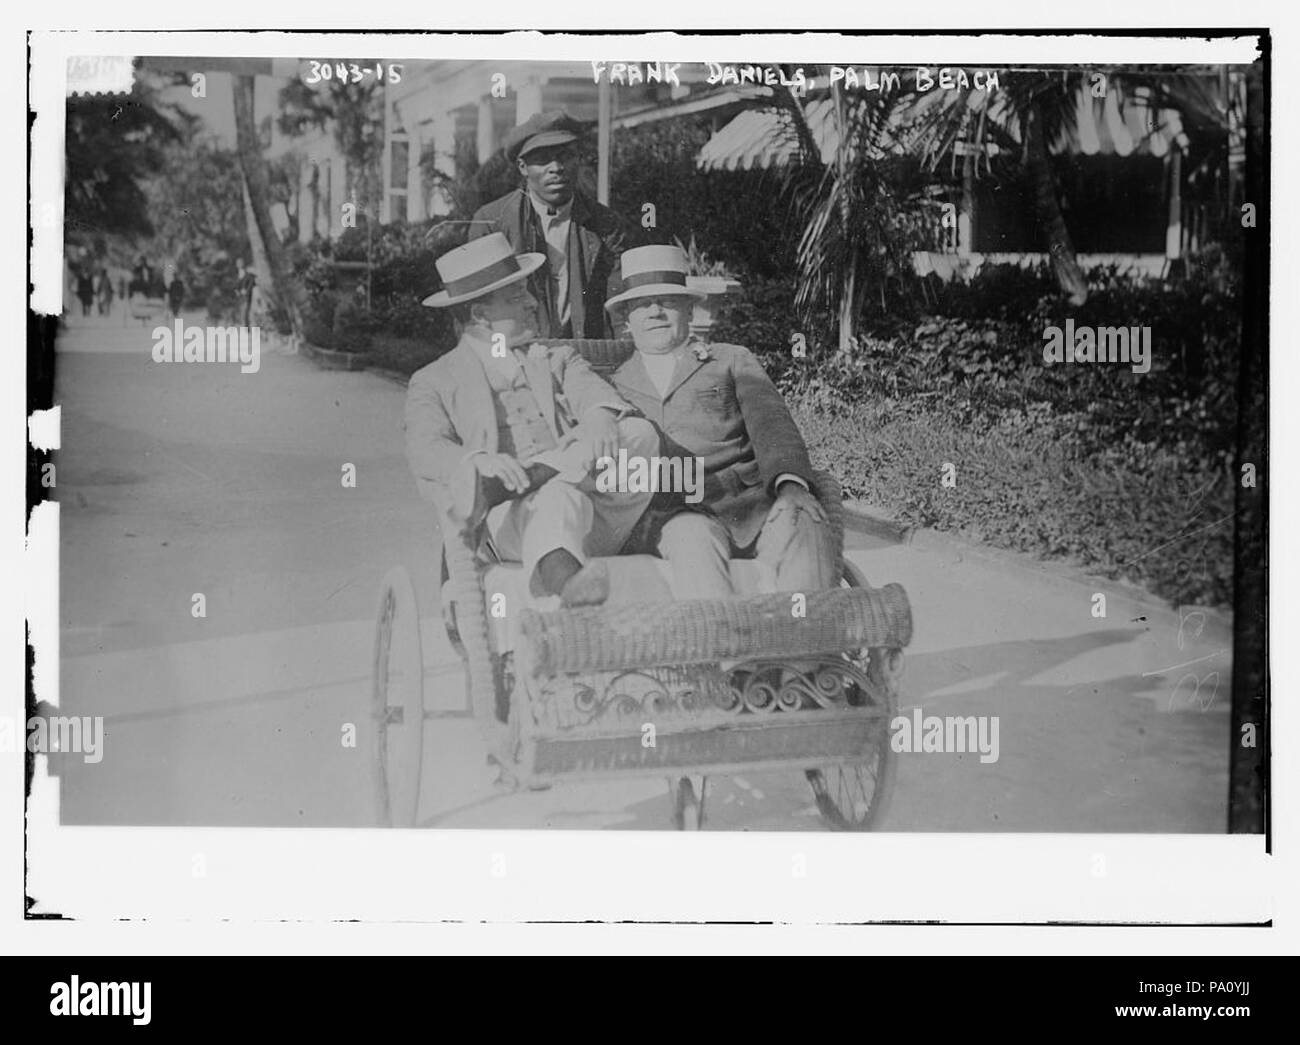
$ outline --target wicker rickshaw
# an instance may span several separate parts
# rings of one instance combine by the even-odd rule
[[[373,759],[377,817],[390,826],[417,824],[425,724],[448,717],[475,717],[502,764],[502,780],[511,787],[538,787],[567,780],[634,776],[667,778],[673,818],[679,828],[698,828],[703,821],[705,779],[710,775],[785,769],[805,773],[824,821],[837,830],[869,830],[884,817],[896,773],[888,726],[897,713],[898,683],[913,627],[907,593],[896,583],[873,589],[856,566],[843,556],[839,589],[795,595],[766,593],[759,563],[733,560],[732,576],[741,595],[729,599],[673,600],[662,561],[642,554],[610,560],[610,569],[632,571],[636,600],[548,612],[494,613],[500,599],[524,604],[521,566],[492,562],[482,548],[452,538],[441,551],[441,601],[448,636],[466,666],[465,706],[452,710],[427,708],[418,611],[410,576],[398,566],[385,577],[379,607],[372,677]],[[624,341],[566,340],[599,372],[609,373],[632,351]],[[840,486],[831,476],[817,472],[812,481],[842,553],[844,518]]]

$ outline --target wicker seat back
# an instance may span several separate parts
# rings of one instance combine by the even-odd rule
[[[613,372],[635,351],[632,342],[628,340],[577,338],[568,339],[546,339],[540,342],[549,347],[569,346],[575,349],[594,370],[604,376]]]

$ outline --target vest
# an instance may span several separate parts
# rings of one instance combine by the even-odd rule
[[[485,368],[492,391],[497,421],[499,452],[511,455],[524,462],[558,445],[558,441],[540,408],[521,366],[516,372],[513,382],[496,368],[490,366]]]

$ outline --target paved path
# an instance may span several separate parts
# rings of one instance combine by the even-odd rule
[[[62,780],[63,818],[68,823],[351,826],[373,819],[365,747],[343,747],[344,730],[367,716],[372,625],[379,580],[396,563],[411,570],[426,625],[423,646],[434,698],[450,705],[462,699],[464,681],[438,622],[432,556],[437,530],[406,469],[399,426],[404,391],[378,376],[321,371],[301,358],[264,352],[259,374],[241,374],[233,364],[154,364],[148,331],[117,320],[71,328],[60,340],[56,397],[63,406],[62,450],[57,457],[62,520],[62,707],[65,713],[106,716],[104,761],[69,767]],[[958,754],[903,754],[887,830],[1219,832],[1225,827],[1229,730],[1230,637],[1220,623],[1178,637],[1177,616],[1156,615],[1112,592],[1105,619],[1092,618],[1090,592],[1031,571],[1010,570],[976,556],[921,551],[857,536],[850,553],[875,583],[897,580],[908,588],[917,627],[904,684],[904,703],[935,715],[997,715],[999,761]],[[494,792],[472,724],[453,720],[429,725],[422,819],[436,826],[667,828],[666,788],[661,781],[568,786],[514,796]],[[803,778],[787,772],[710,781],[708,824],[721,830],[821,830]],[[1206,678],[1199,699],[1210,702],[1215,670],[1221,682],[1207,711],[1173,689],[1189,671]],[[339,482],[344,463],[356,467],[356,489]],[[206,618],[190,614],[194,592],[206,597]]]

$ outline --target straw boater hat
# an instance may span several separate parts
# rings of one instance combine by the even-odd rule
[[[503,233],[494,232],[446,253],[436,260],[435,266],[445,288],[424,299],[421,304],[430,307],[445,307],[476,299],[527,277],[544,263],[546,257],[540,253],[516,254]]]
[[[605,309],[611,309],[618,304],[645,297],[673,295],[702,299],[708,297],[704,292],[687,286],[687,259],[682,249],[673,245],[652,245],[628,249],[621,257],[621,267],[623,291],[608,300]]]

